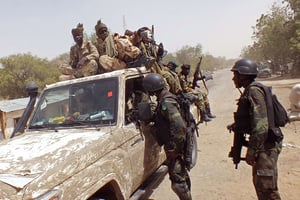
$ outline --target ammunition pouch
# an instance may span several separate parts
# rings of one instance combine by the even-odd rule
[[[269,128],[268,131],[268,135],[267,142],[272,143],[272,144],[276,142],[280,142],[282,141],[284,137],[282,132],[280,128],[279,127],[275,127],[273,128]]]

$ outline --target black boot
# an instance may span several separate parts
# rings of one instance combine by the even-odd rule
[[[206,107],[207,116],[210,118],[216,118],[216,116],[211,113],[210,105],[208,104]]]
[[[210,119],[208,115],[205,111],[201,110],[200,111],[200,119],[201,117],[200,122],[201,124],[204,120],[204,122],[208,122],[212,120],[211,117]]]

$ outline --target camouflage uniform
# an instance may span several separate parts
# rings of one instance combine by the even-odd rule
[[[205,101],[203,97],[203,93],[199,91],[194,91],[196,90],[192,89],[191,85],[191,81],[189,81],[185,75],[181,74],[179,76],[182,89],[184,93],[191,93],[197,96],[198,97],[196,102],[195,103],[195,104],[200,111],[203,110],[205,110]]]
[[[78,46],[77,44],[71,47],[70,52],[70,65],[71,65],[73,69],[73,73],[76,78],[88,76],[97,74],[98,70],[98,66],[96,61],[99,57],[99,55],[95,46],[89,41],[84,41],[82,45],[83,46]],[[77,66],[78,62],[84,57],[88,60],[87,61],[82,67],[78,68]]]
[[[158,97],[159,102],[157,108],[156,123],[157,131],[156,136],[160,144],[163,145],[167,156],[167,163],[168,167],[169,177],[172,183],[172,188],[175,193],[183,200],[188,200],[192,199],[190,190],[191,188],[191,184],[190,180],[184,161],[184,149],[186,137],[186,127],[185,123],[180,114],[179,110],[179,106],[177,102],[172,94],[166,90],[163,90]]]
[[[69,64],[64,64],[59,67],[59,68],[63,75],[60,78],[60,80],[64,80],[68,79],[77,78],[93,75],[97,74],[98,72],[98,65],[97,61],[99,57],[98,51],[97,50],[95,46],[89,41],[85,41],[83,38],[83,25],[79,23],[76,28],[72,29],[72,33],[74,40],[76,44],[70,48],[70,60]],[[80,37],[80,41],[78,41],[79,36]]]
[[[169,91],[173,94],[180,94],[182,92],[182,88],[181,87],[179,78],[176,72],[171,71],[168,67],[163,67],[162,70],[162,76],[166,81],[169,87]]]
[[[253,182],[259,200],[281,200],[278,190],[277,181],[278,176],[277,167],[277,163],[278,157],[281,151],[282,146],[282,142],[271,142],[267,140],[268,134],[268,125],[267,110],[264,92],[259,88],[255,86],[250,87],[253,83],[245,89],[239,100],[236,115],[239,115],[241,117],[236,117],[235,122],[235,128],[240,129],[245,133],[250,133],[250,134],[247,152],[247,156],[255,157],[255,162],[252,166]]]
[[[95,24],[95,29],[97,38],[96,42],[93,44],[95,45],[100,56],[99,57],[99,64],[100,68],[99,69],[99,73],[101,73],[109,71],[113,71],[118,69],[122,69],[126,68],[126,63],[119,59],[118,56],[118,51],[117,51],[113,36],[108,30],[107,26],[99,20],[98,20],[96,26]]]

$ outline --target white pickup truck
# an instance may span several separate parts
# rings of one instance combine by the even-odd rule
[[[111,200],[144,199],[149,187],[154,186],[167,172],[167,168],[164,164],[165,156],[163,149],[159,146],[151,133],[151,126],[139,125],[136,120],[129,119],[127,105],[129,96],[133,91],[133,84],[140,84],[142,79],[149,72],[143,67],[113,71],[113,72],[56,83],[47,86],[39,96],[33,112],[27,110],[27,119],[23,119],[26,126],[23,134],[16,133],[16,136],[8,140],[1,141],[0,146],[0,199],[19,200],[17,199],[59,200],[107,199]]]

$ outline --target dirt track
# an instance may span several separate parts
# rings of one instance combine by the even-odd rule
[[[232,74],[228,68],[217,72],[213,75],[214,79],[207,82],[209,85],[209,97],[213,112],[218,117],[211,122],[199,125],[200,133],[198,140],[198,161],[196,166],[192,169],[190,174],[192,183],[192,196],[194,200],[206,199],[207,200],[250,200],[257,199],[254,188],[252,184],[251,167],[242,161],[239,165],[238,170],[235,169],[231,159],[228,158],[228,153],[232,144],[232,135],[228,133],[226,126],[232,122],[232,114],[236,108],[235,101],[239,96],[239,92],[234,86],[232,80]],[[285,135],[283,152],[280,155],[278,164],[279,172],[279,189],[282,199],[287,200],[299,200],[300,192],[300,120],[289,124],[282,129]],[[266,81],[261,79],[261,82],[273,87],[273,91],[288,110],[289,106],[288,96],[290,92],[290,88],[296,83],[300,83],[300,79],[278,80],[270,79]],[[170,189],[170,182],[167,175],[162,183],[153,192],[149,199],[162,200],[173,200],[178,199],[174,192]]]

